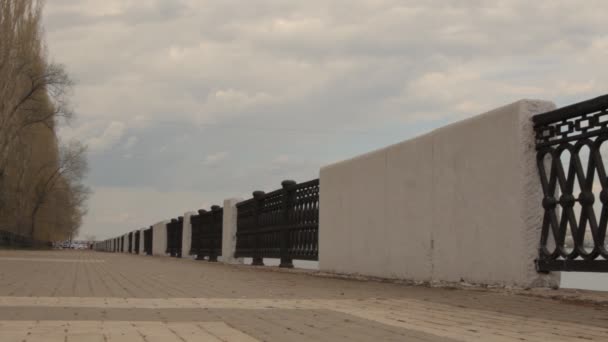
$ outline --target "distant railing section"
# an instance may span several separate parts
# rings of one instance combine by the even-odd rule
[[[150,227],[148,229],[144,230],[144,254],[147,255],[152,255],[153,249],[152,251],[153,245],[153,229],[154,228]]]
[[[132,253],[133,251],[133,245],[134,241],[133,236],[133,232],[130,232],[128,235],[128,253]]]
[[[319,199],[319,179],[299,184],[293,181],[283,181],[281,189],[268,193],[257,191],[253,193],[253,198],[237,204],[238,211],[237,222],[237,237],[235,257],[251,257],[254,265],[263,265],[263,258],[281,258],[280,267],[293,267],[293,259],[308,260],[318,260]]]
[[[139,254],[140,248],[140,244],[141,236],[140,238],[141,233],[139,230],[134,233],[135,238],[134,247],[134,254]]]
[[[176,219],[172,219],[166,226],[167,236],[167,246],[166,253],[173,257],[182,258],[182,247],[183,225],[183,217],[180,217]]]
[[[44,241],[37,240],[29,237],[24,236],[8,231],[0,230],[0,248],[48,248],[52,247],[52,243]]]
[[[190,254],[197,256],[197,260],[203,260],[207,257],[210,262],[216,262],[218,257],[222,255],[223,212],[223,208],[216,206],[212,206],[211,211],[199,210],[197,215],[190,216],[192,230],[191,247]]]
[[[537,164],[544,197],[542,203],[544,211],[537,268],[540,272],[561,271],[608,272],[608,254],[606,237],[608,221],[608,178],[604,158],[608,163],[608,95],[600,97],[535,116],[533,120],[536,137]]]

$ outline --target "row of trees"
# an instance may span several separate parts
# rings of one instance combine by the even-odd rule
[[[0,0],[0,230],[7,230],[44,240],[61,240],[75,236],[86,212],[86,201],[90,191],[82,182],[88,169],[85,154],[86,148],[78,142],[61,143],[57,137],[57,126],[70,120],[74,116],[69,106],[67,94],[73,84],[62,66],[49,62],[43,38],[42,19],[42,0]]]

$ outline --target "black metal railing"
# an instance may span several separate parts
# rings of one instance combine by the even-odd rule
[[[166,253],[173,257],[182,258],[182,246],[183,224],[183,217],[180,217],[176,219],[172,219],[166,226],[167,236],[167,246]]]
[[[238,211],[237,220],[237,240],[235,257],[253,257],[252,265],[263,265],[263,258],[281,258],[280,267],[293,267],[293,259],[308,260],[318,260],[319,195],[319,179],[310,181],[298,184],[293,181],[283,181],[281,189],[268,193],[257,191],[253,193],[253,198],[237,204]]]
[[[0,230],[0,248],[49,248],[53,246],[51,242],[37,240],[29,237],[24,236],[8,231]]]
[[[125,250],[125,239],[124,235],[120,237],[120,252],[124,252]]]
[[[535,116],[533,120],[536,137],[537,163],[544,197],[542,203],[544,211],[537,268],[539,272],[562,271],[608,272],[608,256],[606,236],[608,221],[608,180],[604,159],[608,160],[608,95],[600,97]]]
[[[128,253],[133,253],[133,241],[134,243],[133,236],[133,232],[130,232],[128,235]]]
[[[144,254],[147,255],[152,255],[153,249],[152,250],[153,244],[153,228],[151,227],[145,230],[144,231]]]
[[[140,230],[139,230],[134,233],[135,239],[134,248],[134,252],[135,254],[139,254],[140,248],[140,242],[141,236],[140,238],[141,233]]]
[[[191,250],[190,254],[197,256],[197,260],[203,260],[207,257],[209,261],[213,262],[217,261],[218,256],[222,256],[223,209],[218,206],[212,206],[211,211],[199,210],[197,215],[191,216],[192,237],[191,242]]]

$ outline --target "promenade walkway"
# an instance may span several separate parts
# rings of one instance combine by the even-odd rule
[[[500,291],[475,289],[445,289],[314,276],[303,272],[287,272],[248,266],[234,266],[168,258],[72,251],[25,252],[21,251],[0,251],[0,342],[62,341],[144,341],[148,342],[197,341],[513,341],[608,341],[608,306],[589,303],[578,303]]]

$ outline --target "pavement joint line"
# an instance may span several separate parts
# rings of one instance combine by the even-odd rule
[[[63,263],[105,263],[105,260],[101,259],[72,259],[50,258],[32,258],[22,257],[24,258],[18,257],[0,257],[0,261],[19,261],[40,262]]]
[[[62,340],[72,337],[84,342],[105,340],[112,341],[116,340],[123,341],[148,341],[147,336],[153,337],[155,341],[161,340],[165,342],[182,341],[218,341],[254,342],[260,341],[223,322],[216,322],[212,321],[202,322],[195,321],[185,322],[127,321],[113,321],[109,320],[101,321],[24,321],[0,321],[0,341],[7,342]]]
[[[544,332],[535,332],[548,322],[540,319],[476,309],[460,308],[445,304],[434,303],[413,299],[397,299],[381,300],[374,298],[361,300],[343,299],[332,300],[314,299],[265,299],[247,298],[243,299],[227,298],[139,298],[65,297],[0,297],[0,307],[51,307],[74,308],[125,309],[226,309],[269,310],[327,310],[394,327],[417,331],[445,337],[465,336],[467,340],[476,338],[480,335],[490,337],[497,331],[502,332],[506,335],[524,335],[529,339],[536,336],[539,342],[551,337],[556,341],[560,341],[559,336],[548,335]],[[566,333],[579,331],[581,339],[596,338],[600,336],[608,336],[608,328],[604,328],[563,322],[555,329]],[[491,327],[486,324],[476,324],[473,334],[460,320],[473,318],[493,320]],[[512,337],[502,339],[494,336],[491,341],[508,340]]]

